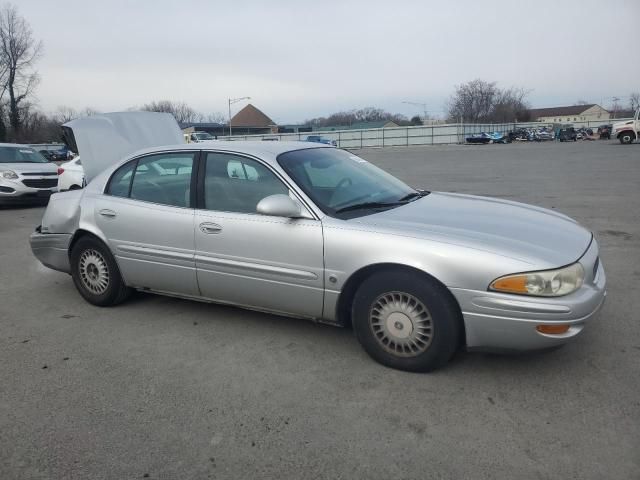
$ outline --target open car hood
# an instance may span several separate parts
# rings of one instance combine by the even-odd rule
[[[63,129],[66,143],[73,150],[82,156],[82,162],[87,182],[104,170],[127,156],[141,149],[159,146],[180,144],[184,143],[182,132],[174,117],[169,113],[146,112],[119,112],[102,114],[73,120],[64,124]]]

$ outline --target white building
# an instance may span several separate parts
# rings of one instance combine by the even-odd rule
[[[530,111],[532,120],[548,123],[557,123],[586,122],[593,121],[593,122],[609,120],[611,117],[610,113],[602,107],[596,104],[588,104],[584,105],[580,105],[557,107],[531,109]]]

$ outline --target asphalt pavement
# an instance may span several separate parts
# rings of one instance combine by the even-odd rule
[[[599,142],[393,148],[360,150],[356,153],[417,187],[506,198],[556,209],[577,219],[597,235],[608,280],[609,297],[602,312],[573,343],[551,352],[512,356],[460,353],[445,369],[429,374],[408,374],[378,365],[361,350],[351,331],[288,318],[140,293],[120,307],[102,309],[87,304],[76,291],[69,276],[43,268],[30,253],[27,237],[41,219],[43,208],[0,208],[0,479],[296,479],[640,479],[640,143],[629,146]]]

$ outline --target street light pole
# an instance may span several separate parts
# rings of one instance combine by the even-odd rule
[[[406,101],[402,101],[402,103],[417,106],[421,106],[423,109],[424,116],[423,117],[423,123],[426,122],[427,118],[427,105],[426,103],[414,102]]]
[[[243,100],[250,99],[251,97],[246,96],[248,97],[228,98],[228,108],[229,128],[229,136],[233,135],[232,134],[231,117],[231,105]]]

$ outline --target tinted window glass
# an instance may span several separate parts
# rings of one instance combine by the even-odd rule
[[[288,194],[288,188],[268,168],[256,161],[235,155],[218,153],[208,153],[206,160],[204,193],[205,201],[205,208],[212,210],[246,213],[256,213],[256,207],[260,200],[268,196],[276,194]]]
[[[168,153],[149,156],[139,159],[133,178],[130,197],[134,199],[181,207],[190,207],[190,196],[191,176],[194,153]]]
[[[112,176],[108,188],[107,193],[114,196],[123,197],[128,197],[132,171],[135,167],[137,161],[132,161],[119,168]]]

